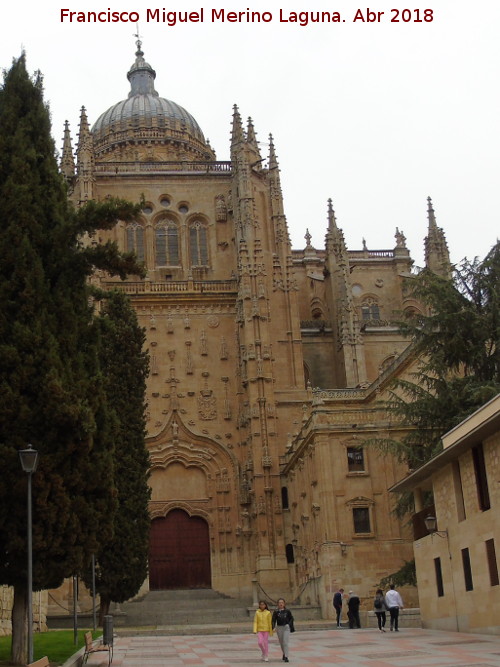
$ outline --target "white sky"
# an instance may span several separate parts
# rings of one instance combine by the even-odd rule
[[[75,145],[80,106],[85,105],[91,124],[110,106],[127,97],[130,87],[125,75],[135,59],[134,23],[61,23],[61,8],[77,11],[138,11],[145,58],[157,72],[156,88],[161,96],[181,104],[196,118],[220,160],[228,160],[232,107],[236,102],[244,119],[251,115],[265,157],[269,132],[273,134],[280,165],[286,212],[294,248],[304,248],[306,227],[310,229],[314,247],[324,248],[327,200],[330,196],[349,249],[361,249],[363,236],[369,249],[393,248],[395,227],[402,229],[417,265],[423,264],[423,239],[427,230],[426,197],[432,196],[438,224],[445,229],[452,261],[485,255],[499,235],[500,115],[500,2],[496,0],[441,0],[377,2],[369,9],[385,12],[380,23],[352,22],[358,7],[354,1],[293,2],[273,0],[224,4],[178,1],[165,7],[169,11],[197,11],[204,7],[204,23],[179,24],[173,28],[164,23],[146,22],[146,10],[165,6],[125,0],[80,3],[69,0],[3,4],[0,66],[6,68],[24,47],[30,72],[40,68],[45,78],[46,98],[50,105],[57,148],[62,148],[63,120],[69,120]],[[212,23],[211,9],[270,11],[274,17],[271,23]],[[287,17],[291,11],[339,11],[345,22],[301,25],[279,22],[280,7]],[[392,9],[416,8],[433,10],[434,22],[391,23]]]

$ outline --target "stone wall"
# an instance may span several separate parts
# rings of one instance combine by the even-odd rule
[[[0,586],[0,636],[8,635],[11,634],[11,618],[13,598],[13,589],[6,586]]]
[[[0,636],[10,635],[12,632],[12,627],[11,623],[13,600],[13,588],[1,585],[0,590]],[[33,626],[34,632],[43,632],[47,631],[47,624],[46,620],[47,612],[47,605],[48,595],[47,591],[42,591],[33,593]]]

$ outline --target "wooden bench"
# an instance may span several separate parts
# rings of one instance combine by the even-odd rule
[[[47,656],[44,657],[34,662],[29,664],[27,667],[50,667],[49,665],[49,661]]]
[[[85,665],[90,655],[99,652],[108,652],[108,667],[111,663],[113,658],[113,644],[103,644],[102,642],[95,644],[90,631],[85,633],[85,649],[83,659],[83,665]]]

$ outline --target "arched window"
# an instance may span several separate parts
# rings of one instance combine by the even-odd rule
[[[293,544],[289,543],[290,544],[286,544],[286,559],[288,564],[292,564],[295,562],[294,555],[294,551]]]
[[[172,221],[165,221],[155,225],[155,236],[156,266],[179,266],[179,235],[177,225]]]
[[[379,306],[376,300],[371,297],[366,297],[363,301],[361,305],[361,313],[363,321],[374,320],[380,320],[380,311]]]
[[[208,266],[208,253],[207,230],[206,226],[200,221],[196,220],[189,225],[189,245],[191,266]]]
[[[126,238],[127,252],[135,251],[138,261],[144,262],[145,258],[144,239],[144,228],[137,223],[132,223],[126,226]]]

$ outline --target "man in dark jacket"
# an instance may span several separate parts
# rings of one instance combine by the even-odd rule
[[[348,604],[348,608],[349,628],[361,628],[360,619],[359,613],[360,601],[359,597],[351,590],[349,594]]]
[[[339,588],[339,590],[334,594],[333,599],[333,606],[335,610],[336,614],[336,619],[337,627],[341,627],[341,618],[343,598],[344,590],[343,588]]]

